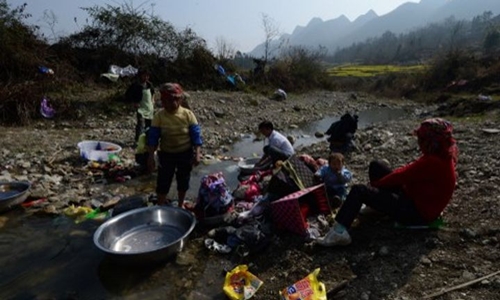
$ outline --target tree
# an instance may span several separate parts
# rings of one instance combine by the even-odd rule
[[[494,52],[494,51],[500,44],[500,32],[496,29],[492,29],[490,30],[489,30],[485,37],[483,44],[483,49],[484,47],[485,52],[490,53]]]
[[[280,31],[279,27],[275,22],[269,15],[262,13],[262,27],[264,31],[265,36],[264,47],[264,64],[268,64],[267,63],[273,52],[277,50],[280,46],[273,47],[272,41],[280,35]]]
[[[0,82],[5,82],[21,80],[25,81],[33,76],[33,66],[44,62],[44,52],[47,46],[45,42],[37,37],[39,27],[26,25],[24,21],[32,16],[26,12],[26,3],[12,9],[5,0],[0,0],[0,72]]]
[[[70,36],[63,41],[74,47],[78,47],[88,49],[116,49],[121,51],[138,55],[153,55],[165,58],[174,59],[178,56],[184,56],[200,45],[204,45],[204,41],[195,34],[192,30],[188,28],[181,32],[177,32],[171,23],[164,21],[153,13],[153,4],[150,10],[141,7],[142,5],[135,7],[131,4],[126,3],[119,6],[114,6],[107,4],[104,6],[97,6],[81,8],[89,14],[91,20],[90,24],[85,25],[81,31]]]
[[[58,19],[54,12],[51,10],[47,10],[47,9],[43,11],[43,15],[42,19],[47,25],[47,26],[51,33],[51,36],[47,39],[55,41],[57,38],[55,28],[58,22]]]
[[[223,37],[222,36],[218,36],[215,41],[216,53],[217,58],[220,60],[225,60],[232,59],[235,55],[235,47]]]

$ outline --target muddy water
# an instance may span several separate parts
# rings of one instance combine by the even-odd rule
[[[157,266],[138,268],[118,266],[109,261],[93,244],[93,233],[101,223],[91,220],[76,224],[72,219],[62,216],[55,217],[27,215],[24,209],[20,208],[1,215],[3,226],[0,231],[0,299],[113,299],[164,299],[169,296],[185,296],[178,298],[203,299],[225,299],[221,289],[224,280],[223,271],[234,267],[225,257],[208,257],[203,245],[203,233],[195,230],[179,255],[166,263]],[[224,172],[229,188],[235,188],[237,183],[237,163],[233,161],[223,161],[197,167],[192,173],[190,198],[195,199],[200,178],[204,175],[218,171]],[[154,192],[155,182],[154,176],[138,178],[121,185],[97,185],[93,188],[112,194],[149,194]],[[316,131],[324,132],[338,117],[330,117],[284,133],[297,136],[296,147],[305,146],[323,140],[313,137]],[[375,122],[404,117],[405,111],[381,108],[359,113],[360,119],[359,126],[363,127]],[[248,136],[234,145],[228,156],[249,157],[260,153],[263,146],[262,142],[253,142],[254,136]]]
[[[2,215],[8,219],[0,233],[0,263],[2,267],[0,273],[0,299],[108,299],[112,298],[129,299],[164,299],[168,296],[183,294],[187,295],[196,289],[196,295],[209,295],[217,298],[220,294],[223,281],[222,273],[224,262],[199,260],[200,252],[204,250],[200,245],[201,239],[193,235],[179,255],[163,264],[138,268],[116,265],[94,246],[92,239],[93,233],[101,223],[90,220],[77,224],[71,219],[61,216],[53,218],[47,217],[27,216],[21,208]]]

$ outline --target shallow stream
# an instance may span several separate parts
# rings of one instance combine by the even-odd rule
[[[223,270],[234,267],[223,257],[207,260],[202,244],[203,236],[198,232],[194,232],[181,253],[175,258],[159,266],[143,268],[133,268],[114,265],[93,244],[93,234],[101,222],[90,220],[76,224],[73,219],[62,216],[50,217],[46,216],[28,215],[22,207],[0,215],[1,220],[4,225],[0,231],[0,299],[108,299],[112,298],[129,299],[164,299],[169,296],[181,293],[195,299],[226,299],[222,293]],[[222,161],[197,167],[193,172],[191,182],[191,198],[195,198],[201,176],[222,170],[230,188],[236,188],[238,170],[236,161]],[[327,139],[314,137],[315,132],[325,132],[338,117],[332,116],[283,133],[297,137],[295,148],[306,146]],[[96,186],[104,192],[129,194],[134,193],[153,193],[155,180],[151,177],[136,178],[122,185],[117,184]],[[359,128],[365,127],[370,124],[405,117],[406,113],[403,109],[379,108],[359,113]],[[249,135],[236,143],[227,155],[235,157],[252,157],[261,153],[263,141],[254,142],[254,136]]]

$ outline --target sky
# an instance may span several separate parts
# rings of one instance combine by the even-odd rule
[[[197,35],[205,39],[209,48],[216,50],[216,40],[222,40],[235,49],[244,52],[249,52],[256,46],[265,41],[265,34],[262,23],[263,14],[267,15],[280,33],[292,33],[296,26],[305,26],[313,18],[318,17],[325,21],[344,15],[352,21],[372,9],[380,16],[389,12],[406,2],[419,2],[419,0],[244,0],[132,0],[6,0],[12,8],[27,2],[27,12],[33,16],[27,22],[40,26],[45,35],[51,38],[62,35],[67,35],[76,31],[84,24],[88,14],[79,8],[107,4],[115,6],[124,3],[128,3],[136,7],[146,8],[170,23],[180,30],[190,27],[195,31]],[[44,13],[55,16],[55,22],[51,27],[44,17]],[[74,22],[76,16],[78,25]]]

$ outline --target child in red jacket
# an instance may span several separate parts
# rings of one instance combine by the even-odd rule
[[[342,206],[335,219],[335,224],[325,237],[318,240],[318,244],[325,246],[347,245],[351,243],[351,238],[347,230],[359,213],[362,204],[388,215],[400,223],[407,225],[422,225],[430,223],[439,216],[451,200],[456,184],[456,175],[455,168],[458,152],[455,140],[452,135],[453,126],[449,122],[438,118],[434,118],[423,121],[418,129],[414,132],[418,139],[418,144],[422,154],[416,161],[392,171],[383,163],[376,161],[371,163],[369,169],[370,185],[357,185],[353,186],[345,202]]]

